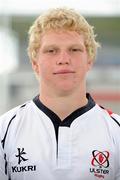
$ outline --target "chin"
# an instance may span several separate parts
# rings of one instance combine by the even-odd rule
[[[71,94],[76,88],[72,86],[68,86],[64,85],[61,87],[62,86],[57,87],[56,92],[57,90],[58,94],[62,95],[63,96]]]

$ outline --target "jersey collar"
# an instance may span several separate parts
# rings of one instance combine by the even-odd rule
[[[53,123],[53,124],[57,124],[59,126],[65,126],[70,127],[71,123],[78,117],[85,113],[91,109],[95,106],[95,102],[92,98],[88,92],[86,95],[86,96],[88,100],[88,101],[87,105],[84,106],[79,108],[74,111],[63,120],[61,122],[61,120],[58,116],[57,114],[56,114],[42,103],[39,99],[39,95],[36,96],[33,100],[33,101],[38,108],[42,111],[50,118]]]

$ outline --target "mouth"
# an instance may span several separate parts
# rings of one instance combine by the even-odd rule
[[[65,74],[74,74],[76,72],[69,70],[61,70],[57,71],[53,73],[54,75]]]

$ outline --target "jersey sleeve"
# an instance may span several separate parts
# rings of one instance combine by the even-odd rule
[[[111,116],[113,117],[111,118],[115,118],[114,119],[118,125],[119,130],[117,135],[118,145],[118,159],[119,163],[118,170],[116,175],[116,179],[114,180],[120,180],[120,116],[118,114],[114,114],[114,112]]]
[[[3,148],[2,149],[1,136],[0,139],[0,180],[8,180],[8,178],[6,174],[5,173],[5,164],[6,166],[5,158],[5,154]]]
[[[18,106],[12,109],[4,114],[0,117],[0,180],[10,180],[9,175],[8,168],[9,170],[8,166],[7,157],[7,149],[5,147],[5,141],[6,133],[10,124],[12,120],[16,115],[17,111],[20,109],[21,105],[19,106]]]
[[[9,111],[11,112],[8,112],[4,114],[0,117],[0,180],[7,180],[9,179],[7,173],[7,166],[6,153],[4,147],[3,139],[4,139],[8,125],[11,118],[12,115],[13,117],[14,111]]]

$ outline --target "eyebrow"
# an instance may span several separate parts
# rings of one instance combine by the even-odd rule
[[[45,45],[44,44],[43,49],[52,48],[58,48],[60,46],[57,44],[48,44],[50,45]],[[86,46],[80,43],[78,44],[79,43],[75,44],[71,44],[67,46],[70,47],[74,47],[75,46],[84,48]]]
[[[43,50],[45,47],[45,49],[53,47],[58,47],[58,45],[54,44],[49,44],[51,45],[47,45],[43,46]]]

